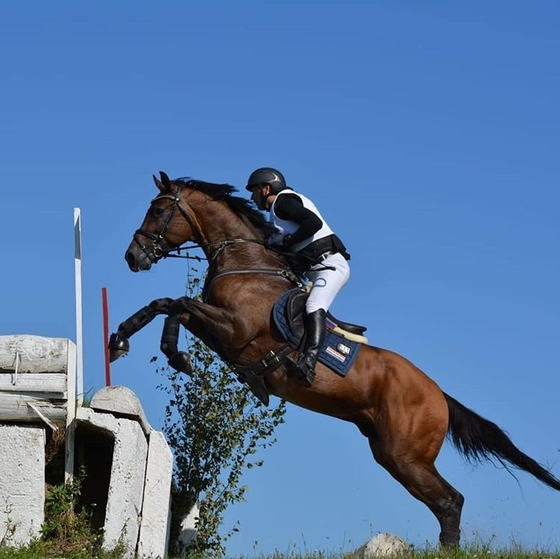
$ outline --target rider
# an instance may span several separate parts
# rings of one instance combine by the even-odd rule
[[[306,302],[305,326],[307,335],[303,353],[297,361],[289,359],[293,371],[310,387],[316,375],[314,371],[318,356],[325,337],[326,315],[329,308],[338,293],[348,280],[350,275],[348,261],[350,257],[344,245],[327,224],[312,201],[287,186],[283,174],[274,168],[264,167],[255,170],[249,177],[246,189],[252,192],[251,198],[261,210],[270,211],[270,219],[276,231],[269,239],[270,244],[290,253],[294,253],[299,264],[303,263],[301,269],[313,284]]]

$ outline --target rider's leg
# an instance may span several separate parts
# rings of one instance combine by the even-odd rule
[[[342,255],[337,253],[331,256],[305,273],[312,283],[312,288],[309,296],[306,302],[306,313],[309,314],[321,308],[328,311],[336,296],[349,279],[350,275],[350,271],[349,266],[346,260]]]
[[[310,386],[313,382],[315,378],[315,366],[317,362],[320,350],[323,344],[326,333],[326,311],[321,308],[305,316],[305,321],[306,338],[304,352],[297,362],[297,365],[302,374],[302,380]]]
[[[326,313],[339,291],[349,279],[350,271],[346,260],[341,254],[334,254],[306,273],[313,283],[313,287],[306,302],[306,312],[305,321],[306,335],[303,353],[296,363],[296,368],[299,372],[300,377],[307,385],[311,385],[315,377],[315,368],[320,350],[324,342],[326,323]]]

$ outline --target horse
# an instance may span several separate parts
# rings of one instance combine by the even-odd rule
[[[441,476],[434,463],[446,438],[465,458],[475,462],[498,461],[511,473],[511,467],[528,472],[549,487],[560,491],[560,481],[546,468],[520,450],[499,426],[477,414],[443,391],[432,379],[406,358],[392,351],[363,343],[347,375],[342,377],[323,363],[317,363],[315,381],[309,387],[290,374],[284,358],[296,355],[297,349],[288,345],[271,317],[276,301],[298,283],[299,275],[292,273],[285,255],[267,245],[268,226],[265,217],[250,201],[234,195],[236,188],[226,184],[215,184],[186,178],[172,180],[162,171],[159,177],[152,176],[159,193],[151,202],[145,218],[126,251],[125,258],[132,272],[147,270],[174,251],[181,251],[189,241],[202,249],[209,263],[202,301],[188,297],[156,299],[123,322],[110,338],[111,361],[129,351],[129,338],[158,315],[166,315],[161,345],[171,367],[192,374],[188,355],[177,348],[179,330],[182,325],[218,354],[266,405],[270,394],[304,408],[355,424],[367,440],[375,461],[388,471],[411,495],[426,505],[439,522],[441,547],[459,547],[461,514],[465,498]]]

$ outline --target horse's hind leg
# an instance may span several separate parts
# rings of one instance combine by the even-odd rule
[[[387,441],[381,441],[375,436],[370,436],[369,441],[375,460],[381,465],[415,497],[426,505],[438,519],[441,531],[439,539],[442,547],[458,547],[460,540],[460,521],[462,508],[464,500],[463,496],[441,477],[434,464],[435,456],[423,454],[427,449],[420,446],[422,439],[416,439],[400,440],[397,446]]]
[[[129,338],[147,325],[157,316],[161,314],[168,314],[170,305],[175,301],[170,298],[162,298],[153,301],[148,305],[142,308],[120,324],[116,332],[111,335],[109,343],[110,357],[110,362],[114,361],[129,351]]]

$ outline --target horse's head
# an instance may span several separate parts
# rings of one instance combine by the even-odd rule
[[[269,225],[264,215],[256,209],[251,201],[234,195],[236,188],[228,184],[215,184],[187,178],[180,178],[172,181],[165,173],[160,172],[160,180],[154,176],[154,181],[160,192],[153,200],[141,226],[135,233],[133,239],[126,252],[125,257],[129,266],[132,271],[148,270],[155,263],[186,242],[192,241],[205,252],[207,258],[212,261],[225,247],[242,243],[248,247],[261,247],[260,259],[262,255],[262,246],[266,244],[266,238],[269,233]]]
[[[155,183],[160,192],[157,197],[152,200],[148,211],[141,226],[135,233],[132,241],[125,254],[125,258],[131,270],[135,272],[149,269],[170,250],[174,249],[192,238],[193,232],[190,219],[185,210],[181,205],[182,186],[170,180],[166,173],[160,171],[160,179],[153,177]]]

